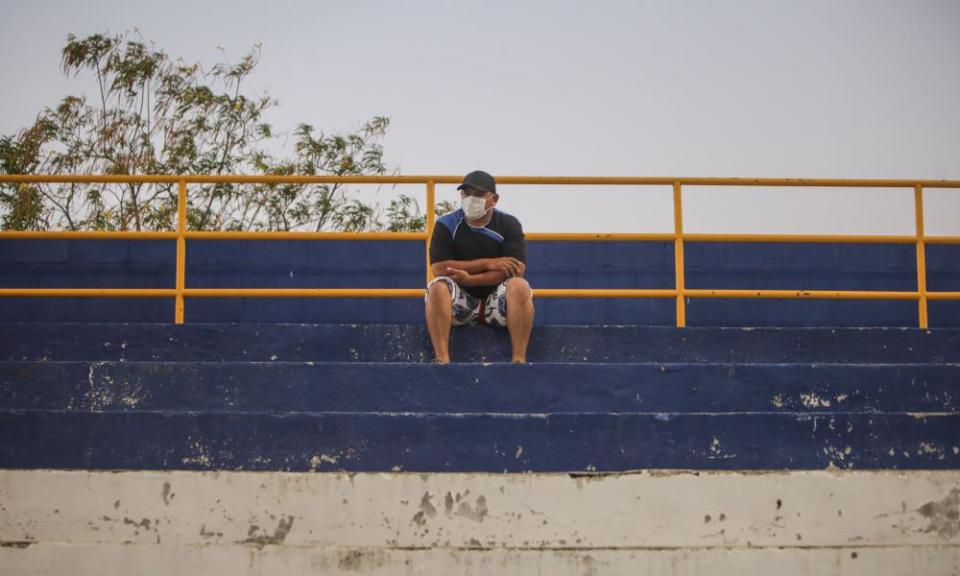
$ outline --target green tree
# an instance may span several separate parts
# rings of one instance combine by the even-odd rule
[[[386,175],[382,143],[390,119],[377,116],[349,134],[318,134],[313,126],[303,123],[293,132],[293,151],[287,156],[275,156],[277,135],[263,116],[278,103],[268,95],[252,96],[244,89],[259,60],[260,46],[256,46],[237,63],[221,62],[209,69],[172,58],[144,42],[134,33],[111,36],[99,34],[80,39],[70,35],[62,52],[61,68],[70,77],[88,73],[97,85],[93,97],[68,95],[55,108],[45,108],[31,125],[17,133],[0,137],[0,172],[8,174],[185,174]],[[266,184],[260,185],[211,184],[190,186],[187,226],[195,230],[422,230],[425,222],[415,199],[403,195],[389,203],[384,224],[382,207],[364,203],[343,185]],[[13,230],[174,230],[177,204],[176,184],[0,184],[0,227]]]

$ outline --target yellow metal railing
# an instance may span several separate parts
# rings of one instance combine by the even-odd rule
[[[500,177],[497,182],[503,185],[598,185],[671,186],[673,193],[674,233],[528,233],[529,241],[642,241],[673,242],[675,249],[675,287],[671,289],[534,289],[537,298],[674,298],[676,303],[676,325],[686,326],[685,302],[687,298],[732,298],[914,300],[918,302],[918,326],[925,329],[928,325],[927,303],[931,300],[960,300],[960,292],[927,291],[925,250],[926,244],[960,244],[960,236],[926,236],[924,231],[923,192],[924,188],[960,188],[960,181],[948,180],[677,178],[658,177]],[[437,184],[460,184],[459,176],[171,176],[94,175],[88,176],[49,175],[0,175],[0,182],[95,183],[174,183],[178,185],[177,228],[175,232],[91,231],[0,231],[0,239],[169,239],[177,242],[175,289],[102,289],[0,288],[0,297],[171,297],[175,299],[175,323],[184,323],[184,298],[217,297],[310,297],[391,298],[423,297],[423,288],[397,289],[314,289],[186,288],[186,240],[278,240],[308,239],[319,240],[419,240],[426,242],[427,255],[435,221],[435,189]],[[187,185],[210,183],[256,184],[283,183],[421,184],[426,186],[426,232],[235,232],[187,230]],[[917,260],[917,291],[740,290],[687,289],[684,280],[684,242],[866,243],[915,244]],[[683,232],[682,189],[686,186],[794,187],[846,187],[913,188],[916,229],[914,235],[700,234]],[[431,270],[428,264],[425,272],[429,280]]]

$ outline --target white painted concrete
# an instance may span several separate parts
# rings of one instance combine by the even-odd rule
[[[825,575],[837,574],[873,576],[934,575],[957,574],[960,557],[955,547],[799,549],[795,548],[628,550],[498,550],[357,548],[270,546],[261,549],[236,545],[220,546],[78,545],[38,544],[24,550],[0,549],[0,574],[34,575],[67,574],[107,576],[209,574],[230,576],[244,574],[272,576],[293,574],[444,575],[452,574],[545,575],[703,576],[716,575],[764,576]]]
[[[18,574],[211,573],[216,574],[340,572],[425,574],[520,573],[582,574],[587,573],[769,573],[774,565],[778,574],[886,574],[905,573],[956,574],[960,563],[960,472],[828,471],[792,472],[649,472],[589,477],[560,474],[353,474],[147,471],[113,472],[26,470],[0,473],[0,573]]]

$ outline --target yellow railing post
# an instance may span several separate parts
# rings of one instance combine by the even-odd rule
[[[176,291],[175,304],[175,324],[183,324],[184,320],[184,300],[185,278],[185,256],[186,250],[185,243],[187,204],[186,181],[182,179],[177,183],[179,187],[178,194],[177,240],[176,249],[176,282],[175,287]]]
[[[680,182],[674,182],[673,187],[675,250],[675,275],[676,301],[676,323],[677,327],[685,327],[686,323],[685,318],[685,297],[683,235],[682,200],[681,193],[681,186]]]
[[[925,240],[923,204],[923,185],[917,184],[914,188],[916,231],[917,282],[918,299],[919,307],[919,328],[928,328],[927,290],[926,283]]]
[[[430,245],[433,233],[435,222],[435,180],[428,180],[426,184],[427,187],[426,194],[426,278],[428,284],[432,279],[432,272],[430,264]]]

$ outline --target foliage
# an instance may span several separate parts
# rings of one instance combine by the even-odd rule
[[[264,116],[279,103],[268,95],[254,96],[244,90],[260,59],[260,46],[256,46],[237,63],[224,61],[207,70],[199,64],[175,60],[130,33],[113,36],[99,34],[80,39],[70,35],[62,52],[61,68],[67,76],[90,75],[96,86],[94,97],[68,95],[55,107],[42,110],[33,124],[15,134],[0,137],[0,174],[136,175],[205,174],[339,175],[387,175],[381,143],[390,122],[387,117],[376,116],[351,133],[327,135],[304,122],[293,131],[293,153],[276,158],[278,136]],[[384,224],[381,206],[364,203],[344,185],[286,184],[218,184],[190,185],[187,228],[195,230],[423,230],[425,221],[415,200],[403,194],[389,204]],[[30,184],[0,184],[1,229],[24,230],[171,230],[175,228],[178,186],[174,184]]]

